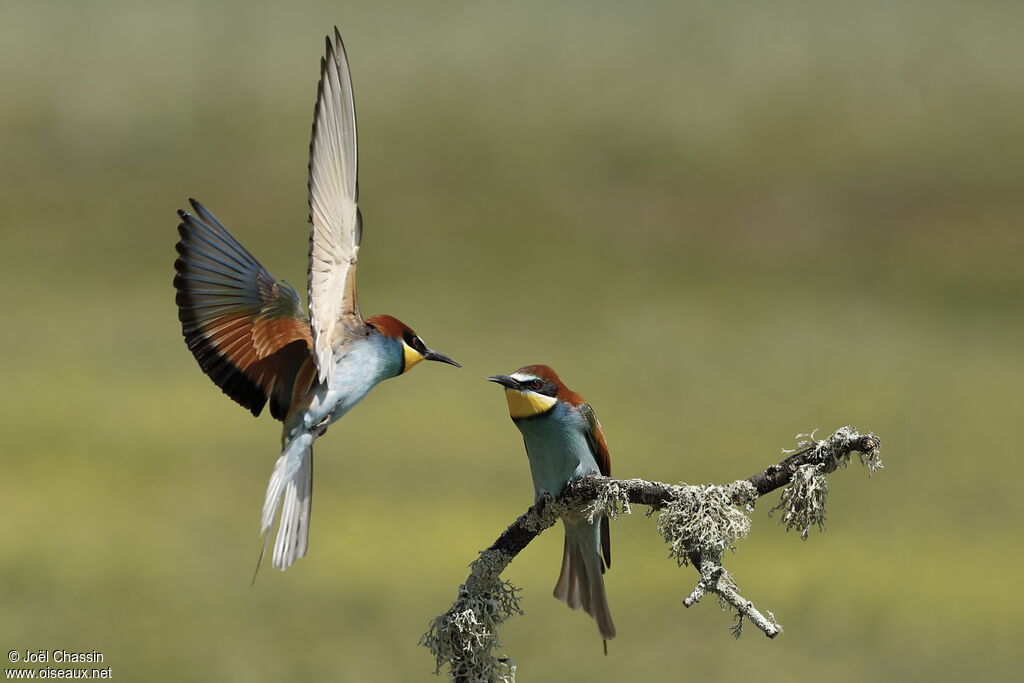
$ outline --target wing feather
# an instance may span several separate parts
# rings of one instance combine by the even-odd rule
[[[312,335],[295,290],[286,283],[277,281],[227,231],[201,204],[191,199],[195,213],[178,212],[182,219],[174,279],[179,315],[186,344],[205,373],[231,398],[258,416],[269,398],[272,416],[283,420],[296,392],[296,379],[305,364],[312,364]]]
[[[592,453],[598,465],[600,474],[607,477],[611,476],[611,461],[608,446],[601,426],[592,407],[586,403],[582,403],[578,407],[582,415],[586,418],[588,425],[586,436]],[[607,517],[602,517],[601,524],[601,541],[604,566],[610,569],[611,559],[610,525]]]
[[[354,101],[347,55],[339,32],[335,27],[334,42],[327,38],[325,55],[322,61],[310,146],[308,187],[311,230],[308,271],[309,303],[315,358],[320,379],[326,382],[334,366],[333,347],[361,323],[355,287],[356,262],[361,235],[361,220],[357,204],[357,146]]]

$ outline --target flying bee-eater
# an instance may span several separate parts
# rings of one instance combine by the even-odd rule
[[[553,369],[545,365],[526,365],[510,375],[493,375],[488,380],[503,385],[511,419],[523,435],[537,501],[546,494],[556,497],[569,482],[591,474],[610,476],[610,457],[604,433],[591,406],[563,383]],[[561,570],[553,592],[555,597],[574,609],[581,608],[595,619],[601,636],[605,641],[614,638],[616,632],[607,601],[603,575],[611,563],[609,524],[606,516],[589,522],[583,513],[574,513],[563,517],[565,536]]]
[[[283,422],[282,451],[271,474],[262,509],[261,534],[266,538],[280,508],[278,529],[272,556],[273,565],[283,570],[306,554],[311,507],[313,442],[381,381],[403,374],[424,359],[460,366],[444,354],[432,350],[406,325],[388,314],[362,319],[357,301],[355,275],[363,224],[357,202],[357,150],[355,113],[350,71],[340,33],[335,27],[333,44],[329,35],[320,70],[309,155],[308,174],[309,221],[312,225],[308,258],[308,316],[292,286],[276,279],[198,201],[190,200],[194,212],[181,211],[174,283],[184,339],[204,372],[230,397],[258,416],[269,400],[271,416]]]

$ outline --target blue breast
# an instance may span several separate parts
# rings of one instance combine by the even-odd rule
[[[372,388],[382,381],[400,374],[402,367],[401,341],[374,334],[351,341],[338,359],[329,385],[318,386],[308,409],[302,416],[303,425],[307,429],[316,424],[331,423],[339,419],[366,396]]]
[[[515,421],[525,440],[536,497],[546,493],[557,495],[568,481],[593,473],[598,473],[599,469],[586,437],[587,424],[580,414],[566,403],[558,402],[551,411],[541,416]]]

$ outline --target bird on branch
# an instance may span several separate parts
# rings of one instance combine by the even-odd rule
[[[508,375],[494,375],[487,379],[504,387],[510,416],[524,438],[537,502],[546,495],[557,496],[567,483],[592,474],[610,476],[610,457],[603,431],[591,406],[562,382],[553,369],[545,365],[527,365]],[[573,609],[581,608],[596,620],[601,637],[606,641],[615,637],[616,631],[608,605],[603,575],[611,563],[609,523],[607,517],[601,516],[591,519],[583,512],[574,512],[562,518],[565,529],[564,549],[560,574],[553,595]]]
[[[271,416],[283,422],[282,451],[270,477],[262,511],[261,530],[265,548],[271,526],[281,509],[271,562],[282,571],[306,554],[312,493],[312,444],[332,423],[342,417],[380,381],[403,374],[424,359],[459,366],[452,358],[431,349],[407,325],[387,314],[362,319],[357,301],[355,275],[363,224],[357,202],[357,149],[355,111],[349,65],[340,34],[335,27],[333,44],[329,35],[321,65],[310,147],[308,171],[309,221],[312,225],[308,261],[308,315],[294,288],[274,278],[199,201],[190,200],[194,212],[181,211],[174,284],[184,340],[204,372],[231,398],[258,416],[269,400]]]

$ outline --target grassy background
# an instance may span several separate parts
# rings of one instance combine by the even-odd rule
[[[0,281],[7,303],[0,343],[4,365],[0,644],[8,649],[99,649],[120,681],[431,680],[432,660],[416,643],[431,617],[447,608],[470,560],[532,499],[527,464],[499,391],[482,378],[530,362],[548,362],[595,405],[609,436],[617,474],[696,483],[743,478],[773,461],[797,432],[851,423],[882,435],[887,469],[869,481],[859,467],[833,477],[829,533],[804,544],[757,510],[753,534],[729,564],[745,593],[783,622],[784,636],[729,638],[729,618],[709,602],[687,612],[678,605],[694,579],[668,562],[651,520],[639,515],[615,523],[615,563],[606,580],[620,634],[604,659],[594,625],[551,599],[562,539],[548,532],[515,561],[507,576],[524,588],[526,615],[509,622],[503,640],[524,681],[721,680],[1008,680],[1020,639],[1022,549],[1010,530],[1023,516],[1016,428],[1021,414],[1024,89],[1021,3],[985,2],[614,2],[166,3],[49,1],[0,4]],[[306,150],[322,37],[335,22],[345,30],[358,96],[365,237],[360,273],[362,310],[397,314],[466,368],[430,366],[383,386],[318,444],[317,491],[310,555],[284,575],[266,570],[251,588],[260,502],[277,446],[278,426],[267,417],[255,421],[204,379],[180,340],[171,282],[177,208],[192,194],[207,204],[274,274],[304,288]]]

